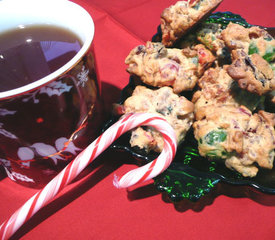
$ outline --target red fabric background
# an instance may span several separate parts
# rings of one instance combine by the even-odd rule
[[[83,178],[75,182],[68,187],[51,203],[39,212],[15,234],[14,239],[155,239],[263,239],[275,239],[275,196],[262,194],[245,188],[220,184],[209,194],[195,203],[184,201],[179,204],[174,205],[154,189],[152,182],[125,190],[118,190],[113,187],[112,182],[114,174],[120,175],[135,167],[133,159],[129,154],[110,150],[101,155],[98,160],[83,173]],[[164,8],[176,2],[171,0],[74,0],[89,11],[95,22],[96,31],[94,43],[98,74],[103,86],[103,94],[106,110],[110,109],[111,103],[117,101],[121,90],[128,82],[129,76],[125,70],[124,59],[132,48],[149,40],[156,31],[159,21],[160,14]],[[275,0],[225,0],[216,11],[230,11],[242,15],[249,23],[267,26],[275,26]],[[4,172],[0,170],[0,223],[8,217],[36,192],[36,190],[23,187],[14,183],[5,176]]]

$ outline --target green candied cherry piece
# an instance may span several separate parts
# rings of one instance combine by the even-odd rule
[[[275,58],[275,47],[274,47],[270,45],[268,45],[268,46],[265,53],[262,57],[268,62],[272,62]],[[248,54],[251,55],[255,53],[259,53],[259,50],[255,42],[251,42],[249,46]]]
[[[263,57],[267,62],[272,62],[275,58],[275,47],[271,46],[270,44],[267,48],[265,53]]]
[[[214,34],[221,30],[220,25],[215,23],[203,23],[200,28],[196,34],[197,34],[197,39],[204,44],[208,48],[211,50],[213,50],[214,47],[213,42],[214,40],[215,42],[216,38]]]
[[[205,46],[211,50],[213,50],[214,46],[213,45],[209,40],[208,42],[207,35],[203,35],[205,36],[199,36],[201,41],[204,45],[207,45]],[[213,42],[215,39],[213,41],[213,37],[212,40]]]
[[[220,129],[222,130],[214,130],[208,133],[204,138],[206,144],[211,145],[215,145],[221,142],[224,142],[226,140],[227,134],[224,130]]]
[[[228,152],[219,144],[225,141],[227,137],[227,132],[222,129],[216,129],[218,130],[214,130],[206,134],[203,138],[199,139],[199,145],[204,144],[206,144],[215,148],[211,150],[210,150],[206,153],[206,157],[207,157],[213,160],[219,159],[223,159],[227,158],[228,154]]]
[[[259,50],[255,42],[252,41],[249,46],[248,54],[251,55],[255,53],[259,53]]]

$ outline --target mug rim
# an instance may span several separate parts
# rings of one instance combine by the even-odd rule
[[[48,4],[59,4],[68,6],[72,8],[78,9],[81,13],[83,18],[86,18],[87,24],[89,24],[89,28],[87,32],[85,41],[83,41],[83,45],[74,57],[60,68],[44,77],[34,81],[26,85],[6,91],[0,92],[0,100],[3,100],[15,97],[33,91],[42,87],[55,80],[59,77],[65,74],[81,61],[82,57],[88,52],[92,44],[94,36],[94,22],[91,16],[86,9],[75,3],[68,0],[60,0],[56,1],[52,0],[45,1],[41,0],[2,0],[0,3],[0,7],[6,7],[5,4],[9,5],[19,4],[23,4],[22,2],[30,4],[35,4],[40,5],[41,3]],[[54,26],[58,26],[58,24],[51,24]],[[19,23],[18,26],[22,24]]]

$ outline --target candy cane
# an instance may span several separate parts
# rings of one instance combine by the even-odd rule
[[[160,155],[153,161],[139,168],[130,171],[120,178],[116,177],[114,180],[114,185],[119,188],[128,187],[134,184],[148,180],[154,177],[164,171],[169,166],[175,155],[177,146],[176,138],[173,128],[161,117],[147,113],[128,114],[110,127],[100,136],[84,150],[53,179],[42,189],[31,198],[8,219],[0,226],[0,239],[8,239],[29,219],[40,209],[48,203],[67,185],[89,164],[100,154],[113,143],[116,139],[127,131],[141,125],[152,126],[162,133],[164,141],[164,148]]]

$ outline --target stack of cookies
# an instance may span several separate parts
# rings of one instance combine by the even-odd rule
[[[220,4],[222,0],[196,0],[191,3],[187,1],[180,1],[164,10],[160,18],[162,37],[160,42],[148,42],[133,49],[126,58],[125,62],[128,66],[127,71],[138,78],[142,84],[138,85],[130,96],[121,107],[120,115],[132,112],[148,112],[160,114],[165,117],[175,130],[178,142],[182,143],[189,129],[193,129],[194,136],[198,142],[199,153],[210,160],[222,160],[228,168],[232,169],[247,177],[255,177],[260,167],[269,169],[273,168],[275,141],[275,114],[266,110],[266,102],[274,111],[275,107],[275,40],[267,31],[262,28],[254,26],[247,28],[235,23],[229,23],[226,27],[216,23],[207,23],[203,20]],[[147,151],[161,152],[163,145],[162,136],[152,128],[139,127],[133,131],[130,141],[131,145]],[[187,99],[187,95],[192,97]]]

